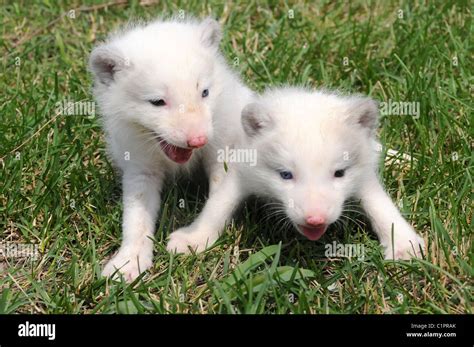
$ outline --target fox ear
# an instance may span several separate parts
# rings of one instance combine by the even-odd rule
[[[274,124],[271,116],[269,112],[262,104],[256,103],[252,103],[245,106],[242,111],[241,119],[242,125],[246,134],[250,137],[256,136],[272,128]]]
[[[110,85],[114,80],[115,74],[131,65],[117,50],[112,48],[108,45],[103,45],[95,48],[91,54],[89,62],[89,68],[100,82],[106,85]]]
[[[379,115],[379,110],[377,102],[370,98],[361,98],[352,99],[349,106],[349,114],[348,119],[350,122],[370,131],[372,133],[376,129],[378,125]]]
[[[200,24],[201,30],[201,39],[202,43],[209,47],[217,48],[219,46],[222,36],[221,27],[219,23],[215,19],[208,17]]]

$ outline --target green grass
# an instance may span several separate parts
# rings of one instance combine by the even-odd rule
[[[38,244],[42,255],[35,263],[9,257],[0,261],[0,313],[26,312],[41,313],[189,313],[472,313],[473,239],[472,204],[472,72],[472,16],[468,1],[355,1],[350,3],[323,1],[313,5],[300,1],[237,1],[227,5],[220,1],[164,1],[157,5],[141,6],[138,1],[112,6],[46,1],[7,2],[0,7],[2,69],[0,83],[0,240]],[[268,86],[286,83],[338,89],[367,94],[381,101],[411,101],[420,103],[421,117],[388,115],[381,118],[380,137],[385,147],[410,155],[414,159],[381,163],[384,184],[415,228],[422,233],[428,245],[425,259],[406,262],[384,261],[375,236],[361,216],[351,215],[354,220],[333,229],[318,243],[307,242],[292,230],[275,229],[275,219],[257,223],[262,213],[259,202],[248,201],[235,221],[213,248],[203,254],[191,256],[169,256],[164,247],[168,233],[192,221],[203,206],[205,188],[183,182],[164,191],[161,213],[157,226],[154,267],[133,284],[115,283],[99,277],[102,261],[118,249],[121,238],[121,208],[119,179],[107,158],[99,118],[56,115],[56,102],[91,100],[91,78],[86,68],[89,51],[115,27],[132,19],[177,14],[179,9],[196,16],[214,15],[225,27],[222,49],[250,87],[259,91]],[[335,240],[341,243],[364,243],[367,253],[364,260],[324,257],[324,244]],[[76,7],[75,18],[62,15]],[[186,201],[185,209],[179,207],[180,198]]]

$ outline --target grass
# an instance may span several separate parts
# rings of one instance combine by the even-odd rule
[[[472,313],[473,239],[472,204],[472,41],[472,17],[468,1],[356,1],[348,3],[327,1],[312,4],[301,1],[236,1],[230,4],[219,1],[164,1],[153,5],[132,1],[106,6],[100,4],[45,0],[5,2],[0,8],[2,60],[0,110],[0,241],[37,244],[42,255],[34,262],[19,258],[4,258],[0,263],[0,313],[415,313]],[[121,208],[119,179],[105,153],[103,136],[98,117],[66,116],[57,114],[57,101],[91,101],[91,79],[86,67],[89,52],[109,31],[131,19],[177,14],[180,9],[195,16],[214,15],[226,28],[221,49],[251,87],[259,91],[270,85],[300,84],[368,94],[381,101],[407,101],[420,103],[420,117],[387,115],[381,119],[380,136],[383,146],[411,156],[411,160],[388,157],[381,165],[384,184],[406,216],[428,243],[425,259],[401,262],[384,261],[376,239],[364,219],[357,215],[315,243],[299,238],[294,231],[275,228],[275,220],[260,222],[262,211],[259,201],[249,201],[218,243],[204,254],[189,256],[170,256],[164,247],[168,233],[192,221],[203,206],[205,187],[186,183],[171,186],[165,191],[156,235],[154,267],[131,285],[100,278],[101,262],[116,251],[121,241]],[[365,245],[365,259],[325,258],[324,245],[333,242]],[[179,208],[180,198],[185,200],[185,208]]]

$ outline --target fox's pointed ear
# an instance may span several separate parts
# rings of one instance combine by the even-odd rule
[[[269,112],[262,104],[258,103],[253,103],[246,105],[242,111],[241,119],[242,125],[246,134],[250,137],[256,136],[272,128],[274,124],[273,120]]]
[[[92,52],[89,61],[89,67],[99,82],[109,86],[114,80],[116,73],[130,66],[130,62],[126,58],[121,55],[119,51],[113,48],[108,45],[102,45],[95,48]]]
[[[201,31],[201,40],[204,45],[211,47],[218,48],[222,37],[222,33],[220,24],[214,19],[208,16],[200,25]]]
[[[370,98],[358,97],[351,100],[349,106],[349,114],[348,119],[350,123],[363,127],[361,128],[367,129],[371,133],[376,129],[378,125],[379,115],[379,110],[378,103]]]

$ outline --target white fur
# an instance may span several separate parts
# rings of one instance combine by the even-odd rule
[[[222,164],[216,161],[216,149],[232,144],[237,134],[232,130],[240,126],[241,109],[249,102],[252,94],[227,67],[219,51],[220,31],[219,24],[210,18],[200,22],[191,20],[185,21],[170,20],[135,26],[112,36],[108,41],[93,50],[90,60],[90,68],[95,78],[94,93],[101,112],[109,150],[114,162],[123,171],[123,242],[117,254],[108,262],[103,271],[103,275],[108,276],[119,270],[129,282],[152,265],[153,237],[164,179],[180,172],[189,172],[200,159],[210,177],[210,190],[214,190],[225,172]],[[165,141],[171,145],[187,148],[190,136],[207,136],[208,144],[194,151],[189,161],[180,165],[165,155],[158,141]],[[166,100],[166,106],[154,106],[149,101],[160,99]],[[203,89],[209,89],[209,96],[202,97]]]
[[[267,197],[274,200],[296,228],[304,224],[308,215],[324,219],[326,224],[334,223],[342,214],[345,202],[350,198],[356,198],[360,200],[384,249],[387,259],[404,259],[420,255],[420,247],[424,249],[424,241],[404,219],[380,184],[377,173],[378,154],[373,145],[379,112],[376,103],[370,99],[357,96],[347,97],[329,93],[292,88],[268,91],[255,102],[245,107],[242,114],[242,125],[246,134],[241,136],[245,147],[257,150],[258,158],[256,167],[242,162],[231,166],[221,186],[210,196],[200,216],[189,226],[173,232],[168,245],[169,250],[186,253],[191,249],[202,251],[214,243],[240,201],[250,194]],[[294,178],[290,180],[283,180],[278,171],[292,171]],[[346,169],[345,176],[334,177],[335,170]]]

